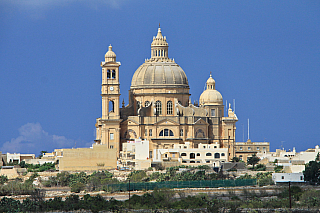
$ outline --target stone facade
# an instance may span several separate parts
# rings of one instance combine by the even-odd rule
[[[235,156],[235,134],[237,117],[229,105],[228,115],[224,116],[224,108],[222,95],[215,88],[215,82],[211,75],[207,81],[205,91],[201,95],[199,101],[199,106],[191,104],[190,97],[188,80],[186,75],[182,68],[172,59],[168,58],[168,44],[159,27],[157,35],[153,39],[151,46],[151,58],[146,60],[133,74],[131,86],[129,92],[129,102],[126,106],[123,101],[121,109],[119,100],[120,92],[119,70],[120,62],[116,62],[116,56],[111,46],[105,56],[105,61],[101,62],[102,72],[102,116],[96,120],[96,144],[102,144],[107,145],[108,149],[116,149],[118,158],[120,153],[123,149],[123,144],[130,140],[139,139],[145,139],[150,142],[149,149],[149,154],[155,156],[154,150],[165,149],[171,149],[180,144],[189,143],[191,149],[197,149],[200,144],[218,144],[222,148],[227,148],[227,162]]]

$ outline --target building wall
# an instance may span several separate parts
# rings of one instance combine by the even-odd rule
[[[91,148],[64,149],[55,150],[57,154],[56,157],[59,163],[58,166],[59,171],[75,171],[94,170],[113,169],[117,167],[117,149],[110,149],[105,145],[93,145],[93,147]]]
[[[248,157],[250,157],[254,154],[263,153],[268,153],[270,149],[270,143],[268,142],[252,142],[250,139],[246,142],[236,142],[235,145],[235,156],[239,158],[241,160],[245,162],[247,162]]]

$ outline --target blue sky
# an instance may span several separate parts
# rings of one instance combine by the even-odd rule
[[[236,100],[236,113],[238,117],[236,141],[247,140],[247,119],[250,118],[250,140],[255,141],[270,141],[272,151],[282,146],[286,149],[306,150],[320,143],[319,83],[320,77],[320,1],[182,1],[84,0],[0,0],[0,59],[1,65],[0,92],[0,150],[4,152],[38,153],[42,150],[52,151],[56,148],[85,147],[90,145],[94,139],[94,129],[95,119],[101,116],[101,64],[110,43],[122,64],[120,68],[121,98],[128,104],[128,92],[134,71],[150,56],[150,46],[152,37],[156,35],[159,22],[169,44],[169,57],[174,59],[184,70],[188,77],[192,102],[198,100],[211,71],[216,83],[216,88],[223,96],[224,102]]]

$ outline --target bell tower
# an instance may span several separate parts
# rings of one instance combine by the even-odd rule
[[[119,70],[121,63],[116,61],[116,54],[112,51],[112,47],[110,44],[108,52],[105,55],[105,61],[101,62],[102,72],[102,84],[101,88],[102,104],[102,117],[97,119],[96,128],[96,143],[103,144],[107,145],[109,149],[116,149],[119,153],[120,139],[120,121],[121,123],[120,114],[120,101],[119,103],[120,95]]]

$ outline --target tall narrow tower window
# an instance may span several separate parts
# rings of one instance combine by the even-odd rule
[[[114,112],[114,101],[109,101],[109,112]]]
[[[112,79],[115,79],[116,77],[116,75],[115,70],[112,70]]]
[[[155,103],[156,107],[156,113],[157,115],[161,115],[162,113],[162,106],[161,101],[156,101],[156,105]]]
[[[172,101],[168,101],[167,104],[167,114],[171,114],[169,115],[173,114],[173,108]]]
[[[137,101],[137,114],[139,109],[140,109],[141,105],[139,101]]]
[[[110,79],[111,78],[111,74],[109,68],[107,71],[107,79]]]

